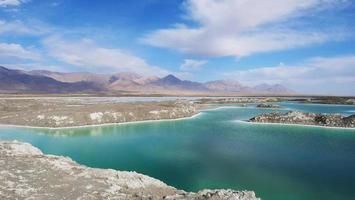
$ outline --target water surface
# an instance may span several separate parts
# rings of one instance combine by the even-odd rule
[[[206,111],[194,118],[185,120],[143,123],[85,128],[56,130],[13,128],[0,128],[0,139],[13,139],[28,142],[39,148],[45,153],[68,156],[80,163],[91,167],[108,168],[123,170],[136,171],[159,179],[170,185],[189,191],[195,191],[205,188],[230,188],[240,190],[254,190],[258,196],[265,200],[302,200],[327,199],[332,200],[352,199],[355,195],[355,130],[296,126],[270,125],[259,125],[240,122],[263,112],[270,112],[275,110],[258,109],[254,107],[244,108],[232,106]],[[280,103],[285,108],[279,111],[285,112],[291,109],[324,113],[340,113],[348,116],[355,110],[355,106],[317,105],[290,103]]]

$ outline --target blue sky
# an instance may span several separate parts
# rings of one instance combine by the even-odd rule
[[[148,76],[163,76],[171,73],[183,79],[206,81],[218,79],[235,79],[247,85],[254,85],[262,83],[280,83],[302,93],[349,95],[355,95],[355,3],[350,0],[234,0],[115,0],[96,1],[76,0],[0,0],[0,65],[23,69],[46,69],[60,71],[88,71],[98,73],[113,73],[123,71],[132,71]]]

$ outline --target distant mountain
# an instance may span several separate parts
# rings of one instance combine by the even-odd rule
[[[254,86],[253,89],[254,91],[259,92],[266,92],[276,94],[287,94],[294,93],[293,91],[280,84],[276,84],[272,85],[268,84],[259,84],[261,85]]]
[[[191,81],[181,80],[173,75],[170,74],[162,78],[157,80],[150,83],[150,85],[152,85],[165,88],[166,89],[174,89],[183,90],[202,91],[208,91],[208,88],[203,85],[202,83],[196,82]]]
[[[160,85],[172,85],[170,86],[178,85],[182,84],[182,81],[178,78],[170,74],[171,75],[167,75],[167,76],[155,81],[154,83]]]
[[[90,82],[99,84],[103,84],[107,82],[109,80],[110,76],[111,75],[106,75],[90,73],[86,72],[78,72],[70,73],[56,72],[45,70],[31,70],[33,71],[25,72],[30,75],[34,75],[50,77],[59,81],[64,82],[74,83],[75,82]]]
[[[132,90],[136,91],[140,89],[143,85],[142,83],[141,85],[141,80],[143,77],[135,73],[125,72],[121,72],[123,73],[118,73],[110,77],[107,87],[111,90]]]
[[[142,78],[142,76],[136,73],[128,72],[122,72],[112,75],[110,79],[121,80],[136,80]]]
[[[294,92],[279,84],[272,85],[266,84],[261,84],[254,87],[245,86],[234,80],[219,80],[203,83],[186,80],[182,80],[171,74],[161,78],[157,77],[145,77],[135,73],[127,72],[122,72],[114,74],[99,74],[83,72],[66,73],[60,72],[56,72],[45,70],[38,70],[28,71],[9,69],[0,66],[0,92],[16,92],[39,93],[84,93],[99,92],[112,93],[116,94],[121,92],[125,93],[150,94],[168,94],[172,95],[187,94],[250,94],[289,94]]]
[[[52,78],[46,76],[34,75],[27,74],[27,72],[19,70],[13,70],[5,68],[0,66],[0,92],[8,92],[12,93],[17,92],[42,93],[56,93],[89,92],[100,91],[101,89],[92,84],[87,82],[83,82],[67,83],[58,81]]]
[[[231,80],[217,80],[215,81],[206,82],[204,85],[210,90],[215,91],[236,92],[246,92],[250,90],[250,88],[242,85],[242,84],[237,81]]]

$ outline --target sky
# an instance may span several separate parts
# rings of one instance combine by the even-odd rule
[[[0,66],[27,70],[40,69],[68,72],[116,73],[124,71],[134,72],[147,76],[162,76],[173,74],[182,79],[204,82],[217,79],[236,80],[244,84],[251,86],[263,83],[274,84],[282,84],[299,93],[312,94],[355,95],[355,2],[351,0],[188,0],[106,0],[99,1],[72,0],[0,0]]]

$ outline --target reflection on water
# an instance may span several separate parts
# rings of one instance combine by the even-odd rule
[[[115,128],[116,130],[118,128],[113,125],[109,125],[111,126],[106,125],[108,126],[94,126],[75,128],[53,129],[47,129],[43,128],[35,129],[35,133],[39,134],[43,134],[50,135],[56,137],[72,137],[91,136],[101,136],[105,134],[109,134],[115,132]]]

